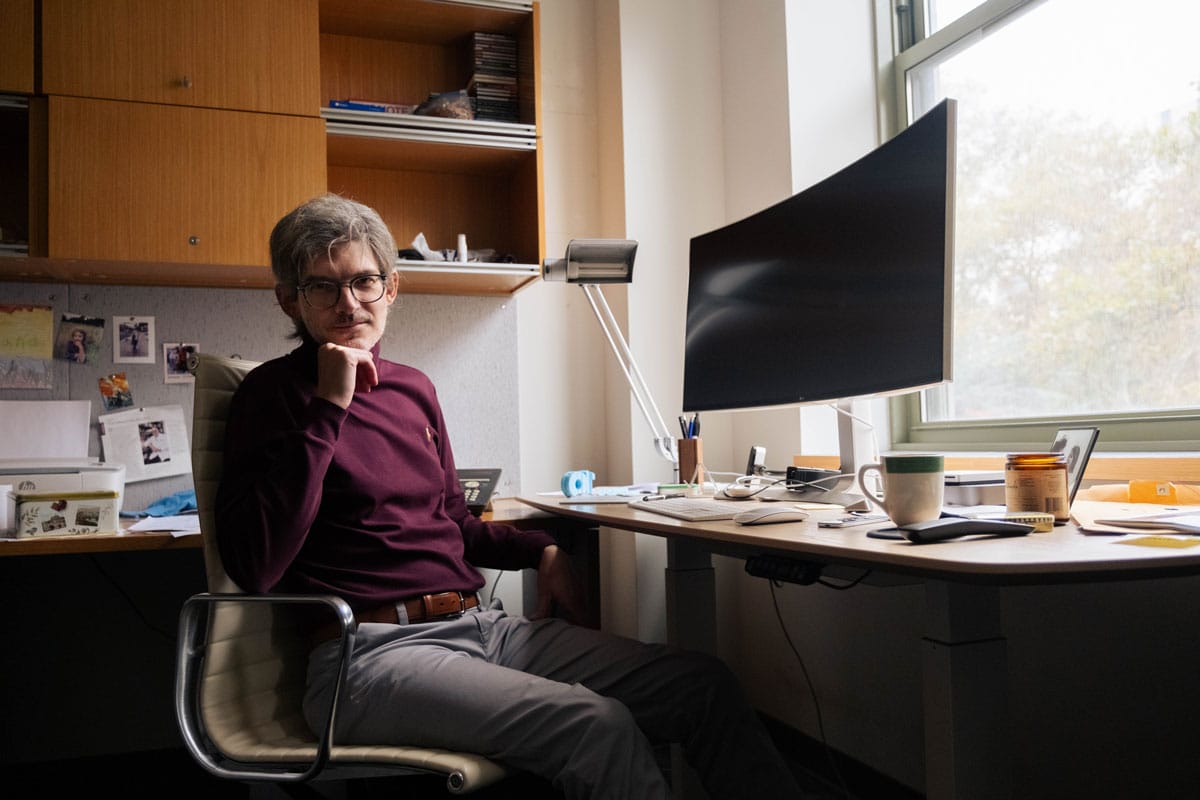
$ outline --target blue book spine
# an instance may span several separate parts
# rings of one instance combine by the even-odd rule
[[[385,112],[388,110],[385,105],[345,100],[330,100],[328,105],[332,108],[377,112]]]

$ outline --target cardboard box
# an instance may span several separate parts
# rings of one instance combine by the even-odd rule
[[[17,521],[16,538],[89,534],[117,534],[119,530],[117,506],[118,501],[117,492],[66,492],[57,494],[16,494],[16,517]]]

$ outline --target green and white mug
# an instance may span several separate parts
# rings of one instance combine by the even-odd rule
[[[864,464],[859,470],[857,477],[858,483],[865,496],[883,510],[895,525],[902,526],[940,517],[944,498],[944,457],[939,454],[915,453],[897,453],[882,456],[879,463]],[[873,472],[878,472],[882,480],[883,493],[879,494],[869,487],[866,477]]]

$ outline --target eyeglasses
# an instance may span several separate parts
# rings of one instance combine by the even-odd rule
[[[383,296],[387,281],[383,274],[363,274],[344,282],[322,279],[314,279],[299,285],[299,289],[305,300],[311,307],[322,310],[334,307],[340,301],[343,287],[349,287],[355,299],[362,304],[374,303]]]

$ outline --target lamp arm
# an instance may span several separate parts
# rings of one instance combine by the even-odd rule
[[[661,456],[673,464],[678,464],[677,442],[661,414],[640,371],[624,337],[599,286],[594,284],[580,284],[623,372],[636,401],[653,434],[656,447]]]

